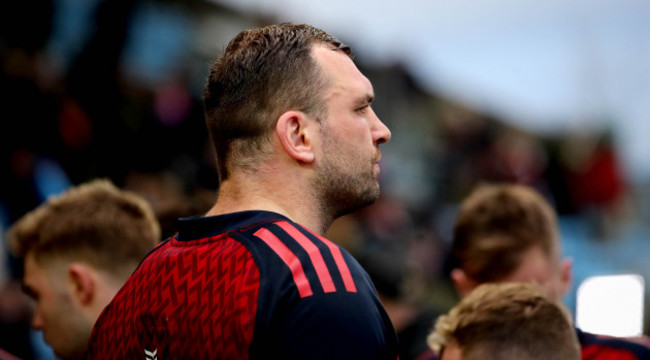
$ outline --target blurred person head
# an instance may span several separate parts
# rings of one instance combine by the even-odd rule
[[[318,211],[317,231],[323,232],[335,218],[360,208],[376,200],[379,196],[378,163],[381,156],[377,146],[390,140],[390,131],[379,119],[370,106],[375,96],[371,83],[357,68],[352,60],[350,48],[328,33],[308,25],[284,23],[241,32],[227,46],[224,53],[211,67],[204,95],[206,122],[216,153],[220,184],[218,204],[227,202],[221,196],[224,191],[233,194],[232,185],[237,184],[239,190],[249,194],[251,189],[279,189],[283,186],[290,186],[297,190],[290,196],[302,203],[314,204],[311,211]],[[276,195],[265,191],[260,197]]]
[[[454,230],[451,251],[457,267],[452,270],[451,277],[461,296],[468,294],[478,285],[489,282],[536,282],[554,299],[561,300],[570,288],[571,278],[571,263],[569,259],[561,259],[561,247],[556,216],[552,207],[540,194],[530,187],[514,184],[481,184],[462,202]]]
[[[94,324],[100,313],[149,251],[159,243],[161,234],[159,224],[149,204],[138,195],[118,189],[108,180],[98,179],[72,188],[57,196],[53,197],[18,220],[9,230],[7,238],[10,249],[24,260],[23,288],[36,302],[31,326],[43,331],[44,338],[60,359],[78,359],[83,357]]]
[[[571,323],[569,314],[562,304],[549,298],[537,284],[512,282],[483,284],[473,290],[445,315],[438,318],[434,330],[427,339],[429,346],[440,355],[441,360],[580,360],[580,348],[576,334]]]

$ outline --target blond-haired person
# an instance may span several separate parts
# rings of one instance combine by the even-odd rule
[[[445,315],[441,316],[437,321],[434,330],[428,338],[428,345],[438,353],[442,360],[580,360],[580,347],[567,310],[559,303],[549,298],[539,286],[531,283],[489,283],[478,286]]]
[[[23,288],[35,301],[32,326],[43,331],[44,339],[60,359],[81,359],[85,353],[93,326],[99,315],[147,253],[160,242],[161,230],[150,204],[137,194],[121,190],[108,180],[98,179],[72,188],[50,199],[18,220],[9,230],[7,239],[10,249],[24,261]]]
[[[450,276],[462,298],[481,284],[496,282],[528,282],[537,283],[554,301],[562,301],[571,286],[572,277],[571,260],[562,256],[561,239],[555,211],[549,202],[536,190],[527,186],[509,183],[485,183],[477,186],[462,203],[455,226],[451,249],[454,266]],[[650,348],[628,339],[598,336],[575,328],[581,348],[583,360],[610,360],[612,355],[631,360],[640,359],[650,359]]]

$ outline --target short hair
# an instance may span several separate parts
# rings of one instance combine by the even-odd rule
[[[51,197],[43,204],[21,217],[7,232],[7,241],[10,249],[16,256],[23,257],[29,254],[39,263],[57,259],[75,261],[80,260],[117,276],[129,275],[138,263],[161,241],[161,232],[159,223],[149,203],[137,194],[120,190],[107,179],[97,179],[72,188],[57,196]]]
[[[501,280],[519,267],[522,257],[529,250],[537,246],[551,259],[559,259],[560,247],[557,221],[554,209],[535,189],[523,185],[511,184],[481,184],[474,189],[461,205],[453,233],[451,252],[455,265],[462,269],[468,277],[480,283]]]
[[[323,44],[351,56],[351,49],[335,37],[320,29],[304,24],[283,23],[243,31],[230,41],[221,57],[212,63],[207,83],[204,90],[204,102],[207,127],[215,149],[220,180],[226,179],[233,168],[254,169],[263,158],[269,142],[269,134],[281,114],[292,109],[316,116],[319,120],[325,117],[326,110],[322,92],[326,81],[310,52],[314,44]]]
[[[567,309],[560,303],[549,298],[538,285],[530,283],[515,283],[489,283],[478,286],[446,315],[442,315],[436,322],[434,330],[427,338],[428,345],[439,354],[447,346],[454,345],[461,349],[463,360],[477,360],[481,359],[502,360],[580,360],[580,346]]]

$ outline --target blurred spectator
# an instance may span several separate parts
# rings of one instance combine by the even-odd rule
[[[36,302],[31,326],[43,330],[45,340],[60,359],[82,359],[85,352],[91,331],[98,316],[140,262],[160,241],[160,227],[148,203],[133,193],[121,191],[107,180],[96,180],[71,189],[58,196],[50,198],[47,202],[25,215],[10,228],[7,237],[8,244],[15,254],[24,260],[23,286],[25,290]],[[21,308],[20,302],[15,302],[14,309]],[[2,296],[5,302],[10,298]]]
[[[576,211],[590,207],[597,207],[607,210],[613,210],[619,203],[625,194],[626,186],[619,162],[612,146],[605,136],[601,136],[589,134],[566,136],[561,145],[561,159],[573,203]]]
[[[422,226],[418,225],[414,216],[399,199],[383,195],[378,201],[335,225],[328,233],[332,240],[347,248],[356,257],[372,279],[380,299],[391,319],[399,340],[399,356],[401,360],[424,360],[433,358],[433,354],[426,344],[426,338],[431,330],[433,322],[440,313],[435,305],[425,300],[428,293],[426,285],[431,282],[440,269],[434,264],[441,262],[443,252],[436,237]],[[443,298],[439,292],[435,294]]]
[[[37,358],[36,355],[35,347],[30,338],[30,333],[29,320],[32,310],[29,302],[29,298],[21,291],[21,285],[19,280],[11,278],[0,284],[0,331],[1,337],[0,350],[0,359],[5,359],[2,355],[2,351],[23,359],[30,359]]]
[[[51,32],[53,3],[47,0],[29,0],[16,2],[3,2],[0,6],[0,97],[2,101],[2,120],[0,124],[0,163],[4,186],[0,190],[0,200],[4,203],[10,223],[40,202],[33,188],[35,162],[45,155],[56,156],[60,149],[60,139],[57,135],[55,122],[51,121],[55,116],[57,109],[56,97],[46,78],[47,66],[44,49]]]
[[[28,0],[24,1],[5,1],[0,3],[0,97],[2,105],[0,127],[0,173],[3,179],[3,185],[0,189],[0,208],[2,212],[2,227],[9,225],[26,212],[38,205],[41,201],[36,182],[38,164],[45,154],[52,155],[58,153],[60,141],[56,134],[55,123],[51,121],[57,108],[53,87],[48,78],[48,66],[44,50],[50,38],[53,24],[53,13],[54,5],[52,0]],[[24,294],[20,290],[20,282],[16,277],[20,275],[15,259],[1,250],[3,267],[0,271],[5,275],[0,283],[0,349],[24,359],[34,358],[37,354],[30,339],[31,332],[27,321],[31,309]]]
[[[442,168],[438,170],[442,178],[439,190],[439,199],[444,202],[456,203],[478,183],[484,181],[518,183],[533,187],[544,192],[549,192],[545,174],[547,163],[547,154],[542,141],[537,137],[522,130],[507,125],[497,118],[485,115],[469,108],[454,104],[447,104],[441,112],[439,122],[443,135],[441,141],[444,148]]]
[[[133,192],[145,198],[151,205],[161,227],[163,239],[173,235],[177,232],[177,219],[179,218],[204,215],[212,206],[215,196],[214,190],[206,188],[197,187],[190,192],[186,189],[182,180],[169,171],[151,173],[132,171],[126,175],[122,188]]]
[[[566,194],[570,204],[568,211],[585,217],[592,226],[595,237],[599,239],[605,239],[613,237],[616,226],[620,221],[629,218],[631,214],[628,201],[629,190],[618,159],[610,140],[606,134],[598,134],[584,133],[582,134],[570,134],[564,137],[559,146],[559,170],[566,184]]]

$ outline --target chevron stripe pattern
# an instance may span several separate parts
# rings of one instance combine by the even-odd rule
[[[154,351],[149,351],[146,349],[144,350],[145,356],[145,360],[158,360],[157,353],[157,349],[152,350]]]
[[[252,341],[259,284],[259,273],[249,253],[242,244],[231,239],[203,239],[201,246],[189,246],[177,241],[169,241],[148,257],[138,269],[134,277],[130,279],[98,320],[88,352],[87,359],[135,359],[144,357],[149,360],[160,359],[248,359],[248,346]]]

